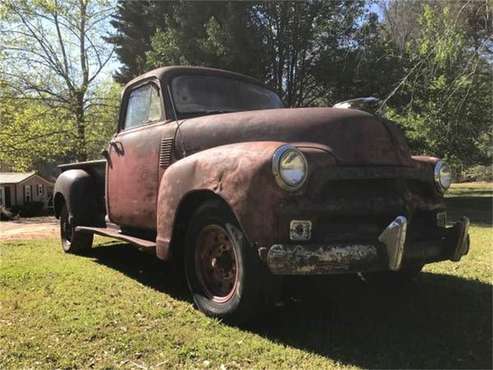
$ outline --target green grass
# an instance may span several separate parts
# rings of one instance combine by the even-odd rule
[[[491,188],[455,186],[448,200],[451,218],[465,214],[473,220],[471,231],[472,250],[460,263],[445,262],[428,265],[417,284],[398,291],[371,288],[352,276],[340,276],[329,279],[308,279],[292,282],[293,300],[269,315],[264,315],[244,328],[231,327],[207,318],[193,308],[185,288],[178,280],[171,267],[126,245],[98,238],[96,247],[86,256],[63,255],[57,239],[0,242],[0,368],[197,368],[298,368],[492,368],[492,267]]]

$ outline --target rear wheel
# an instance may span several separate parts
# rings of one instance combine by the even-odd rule
[[[60,215],[60,230],[61,242],[64,252],[69,253],[80,253],[91,248],[93,243],[93,234],[83,233],[75,231],[75,226],[70,223],[68,212],[66,205],[63,205]]]
[[[250,246],[239,227],[238,223],[227,207],[219,201],[208,201],[198,208],[193,216],[187,233],[185,249],[185,271],[188,285],[197,308],[207,315],[221,319],[229,323],[237,324],[246,320],[257,312],[267,307],[270,300],[279,293],[274,283],[274,278],[261,262],[256,254],[255,249]]]

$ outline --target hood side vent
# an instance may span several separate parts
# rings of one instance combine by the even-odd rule
[[[174,147],[174,138],[162,138],[161,141],[160,145],[159,164],[160,167],[166,169],[171,163],[173,155]]]

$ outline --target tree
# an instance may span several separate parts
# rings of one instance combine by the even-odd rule
[[[491,0],[444,0],[440,1],[426,0],[390,0],[382,3],[381,11],[384,15],[383,27],[384,31],[383,34],[386,39],[392,41],[402,57],[408,43],[416,40],[420,36],[422,31],[420,22],[425,6],[438,13],[442,12],[446,7],[454,25],[462,30],[468,47],[472,47],[476,51],[480,49],[485,53],[491,55],[493,52],[493,42],[492,38],[493,26],[493,9]]]
[[[319,72],[336,55],[345,52],[351,45],[351,38],[359,23],[365,7],[365,1],[334,0],[330,2],[319,0],[304,2],[293,1],[275,2],[180,2],[176,3],[148,2],[139,4],[147,21],[145,35],[134,31],[142,21],[143,15],[128,11],[131,3],[127,0],[120,0],[118,10],[113,23],[118,33],[108,40],[115,43],[123,66],[119,73],[128,80],[141,71],[140,66],[144,59],[148,69],[164,65],[177,64],[205,65],[233,70],[259,78],[280,92],[288,106],[313,105],[326,99],[327,92],[320,83],[328,77]],[[134,44],[145,45],[146,52],[138,56],[127,55],[123,50],[135,50],[140,53],[140,48],[131,48]],[[148,13],[158,13],[161,17],[157,20]],[[150,35],[151,41],[149,46],[148,39]]]
[[[402,57],[404,53],[409,41],[416,38],[420,33],[420,27],[419,20],[423,12],[425,4],[431,7],[435,6],[432,1],[427,2],[422,0],[409,0],[405,1],[399,0],[391,0],[391,1],[384,3],[381,9],[384,16],[382,35],[385,35],[385,38],[392,41],[397,54]]]
[[[355,1],[335,0],[337,1],[281,2],[273,2],[264,4],[255,11],[257,22],[261,24],[264,37],[264,43],[269,51],[268,58],[268,67],[266,79],[281,93],[288,106],[297,106],[318,105],[326,103],[329,92],[325,87],[325,81],[330,80],[332,76],[326,74],[327,66],[331,64],[343,54],[352,48],[352,36],[357,29],[360,18],[363,14],[365,1]],[[338,65],[337,73],[341,71],[342,65]]]
[[[232,70],[262,79],[265,75],[265,49],[262,43],[262,37],[258,26],[252,22],[252,14],[254,10],[252,3],[244,2],[227,2],[223,3],[211,2],[182,2],[175,5],[165,16],[165,25],[161,25],[152,38],[151,49],[146,54],[146,61],[148,69],[166,65],[178,65],[187,64],[208,66]]]
[[[101,150],[106,147],[112,136],[116,131],[118,120],[120,104],[120,97],[123,89],[121,85],[109,79],[99,83],[98,87],[94,89],[93,100],[98,103],[93,103],[87,111],[87,120],[92,123],[88,128],[86,139],[86,145],[87,153],[89,158],[101,158]]]
[[[73,161],[73,148],[76,143],[76,136],[72,135],[76,127],[74,119],[66,109],[53,107],[40,100],[30,98],[24,98],[22,94],[17,93],[0,80],[0,164],[5,164],[14,171],[43,170],[55,167],[57,163]],[[86,151],[89,159],[100,158],[100,153],[113,134],[116,126],[121,88],[118,84],[109,81],[100,84],[93,94],[93,100],[99,102],[91,105],[86,112],[86,119],[93,123],[86,128]]]
[[[122,65],[118,79],[125,81],[148,69],[169,64],[189,64],[213,66],[245,73],[258,78],[275,88],[289,106],[314,105],[330,105],[337,101],[362,96],[374,95],[383,99],[382,108],[405,129],[415,152],[443,156],[459,164],[468,165],[477,162],[491,162],[491,154],[492,78],[492,13],[491,0],[445,0],[440,2],[429,0],[380,0],[382,19],[369,11],[369,1],[358,0],[257,2],[190,2],[186,1],[174,2],[146,1],[138,3],[138,7],[130,0],[119,0],[119,9],[114,19],[117,35],[111,41],[116,45]]]
[[[352,35],[351,43],[344,48],[329,50],[324,57],[324,61],[317,70],[317,80],[325,93],[324,105],[332,105],[337,102],[353,98],[369,96],[384,97],[401,77],[403,73],[403,65],[400,57],[395,53],[394,45],[382,36],[383,31],[377,15],[373,13],[368,13],[363,17],[360,25]]]
[[[447,6],[431,6],[425,5],[422,14],[419,18],[420,31],[418,35],[413,35],[406,44],[404,53],[405,57],[404,74],[387,99],[390,104],[389,114],[405,128],[413,146],[417,151],[433,154],[447,158],[458,166],[488,161],[488,154],[485,149],[491,141],[491,119],[493,112],[491,103],[493,74],[491,67],[491,61],[484,57],[484,48],[476,48],[462,21],[460,9],[464,10],[465,6],[454,12]],[[389,100],[395,96],[400,96],[396,103]]]
[[[14,170],[25,171],[32,169],[36,161],[46,161],[52,158],[66,155],[67,150],[72,143],[64,138],[71,129],[71,122],[64,117],[64,112],[59,109],[44,105],[41,101],[32,99],[25,99],[0,81],[0,163],[7,164]]]
[[[93,86],[97,83],[101,73],[112,57],[112,49],[108,47],[100,37],[107,32],[105,22],[112,10],[110,4],[104,1],[88,0],[4,0],[0,6],[2,17],[0,24],[0,36],[2,41],[0,48],[3,55],[2,72],[4,80],[8,85],[13,99],[32,99],[57,112],[57,118],[73,123],[72,129],[65,132],[69,141],[74,144],[73,157],[78,160],[86,160],[88,156],[86,144],[87,122],[87,111],[95,103]],[[53,133],[57,133],[60,129],[56,127]],[[68,129],[69,124],[63,126]]]
[[[121,63],[120,69],[114,73],[114,77],[117,82],[124,83],[145,72],[146,68],[146,54],[151,48],[151,38],[158,29],[164,27],[166,15],[171,13],[174,4],[167,2],[129,1],[119,0],[116,7],[116,11],[112,13],[112,19],[110,23],[117,32],[104,38],[109,43],[115,45],[115,52]]]

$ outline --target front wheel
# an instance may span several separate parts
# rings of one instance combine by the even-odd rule
[[[69,253],[80,253],[91,248],[93,243],[93,234],[83,233],[75,231],[75,226],[70,223],[68,211],[65,204],[63,206],[60,215],[60,232],[62,248],[64,252]]]
[[[226,206],[218,201],[211,201],[203,204],[193,215],[187,235],[185,249],[185,271],[188,285],[195,303],[199,310],[209,316],[219,318],[228,323],[237,324],[243,322],[260,310],[264,309],[277,293],[273,277],[255,254],[255,249],[250,246],[239,227],[235,218]]]

